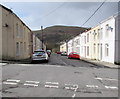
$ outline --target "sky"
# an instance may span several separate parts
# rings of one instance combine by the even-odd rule
[[[39,30],[42,25],[44,28],[56,25],[72,26],[85,27],[92,27],[96,26],[100,22],[117,13],[118,11],[118,2],[105,2],[102,6],[89,21],[85,24],[84,24],[86,20],[90,17],[101,4],[103,2],[37,2],[31,1],[33,2],[1,2],[0,4],[1,4],[12,10],[31,30]]]

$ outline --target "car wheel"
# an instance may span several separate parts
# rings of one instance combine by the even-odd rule
[[[44,61],[47,63],[48,63],[49,60]]]
[[[67,58],[70,59],[70,57]]]
[[[35,62],[33,61],[32,59],[31,64]]]

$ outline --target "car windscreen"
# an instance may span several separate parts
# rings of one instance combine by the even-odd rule
[[[34,51],[34,54],[44,54],[46,52],[42,51]]]
[[[51,52],[51,50],[47,50],[47,52]]]
[[[71,54],[78,54],[74,52],[74,53]]]

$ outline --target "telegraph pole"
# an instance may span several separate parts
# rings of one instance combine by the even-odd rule
[[[41,26],[41,31],[42,31],[41,35],[42,47],[42,51],[44,49],[43,46],[43,26]]]
[[[66,51],[68,55],[68,40],[65,40],[66,46]]]
[[[65,31],[65,37],[66,49],[67,55],[68,53],[68,41],[67,38],[68,40],[67,34]]]

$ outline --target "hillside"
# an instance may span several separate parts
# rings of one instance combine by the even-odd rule
[[[65,40],[69,40],[74,37],[80,34],[80,32],[81,32],[87,29],[87,28],[78,27],[66,26],[51,26],[53,27],[48,27],[43,30],[43,40],[46,45],[47,45],[47,49],[58,50],[59,50],[59,47],[62,41],[63,43]],[[33,33],[35,33],[38,38],[41,39],[41,35],[42,31],[40,30],[36,30],[38,31],[33,31]]]

